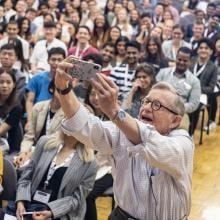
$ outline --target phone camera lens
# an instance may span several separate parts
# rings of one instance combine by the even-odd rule
[[[98,69],[100,68],[96,65],[95,64],[94,69]]]

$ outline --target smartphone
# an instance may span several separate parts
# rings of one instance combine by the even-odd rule
[[[24,214],[23,212],[22,219],[23,220],[32,220],[32,216],[33,212],[25,212]]]
[[[71,57],[69,61],[70,62],[73,64],[74,64],[74,66],[73,68],[69,70],[68,74],[72,75],[71,76],[80,80],[91,80],[91,79],[96,77],[96,73],[101,72],[102,67],[98,64],[92,63],[78,59],[78,58]]]

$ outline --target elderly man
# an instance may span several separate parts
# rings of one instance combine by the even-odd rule
[[[139,120],[133,118],[123,111],[118,104],[117,99],[117,86],[106,76],[98,74],[96,79],[92,80],[93,85],[98,93],[98,97],[99,103],[103,111],[112,121],[103,122],[96,117],[92,115],[82,106],[73,93],[69,82],[72,78],[65,73],[73,65],[63,61],[59,66],[56,76],[56,86],[61,98],[61,105],[67,117],[62,123],[62,127],[65,133],[77,137],[80,141],[89,145],[99,151],[112,156],[112,164],[114,175],[114,193],[117,206],[110,215],[109,219],[114,220],[129,219],[150,220],[187,219],[190,211],[191,189],[191,178],[192,174],[194,145],[187,131],[178,128],[184,113],[184,105],[174,88],[165,83],[159,83],[155,85],[149,93],[142,101],[142,105],[139,115]]]

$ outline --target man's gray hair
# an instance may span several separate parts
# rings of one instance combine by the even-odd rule
[[[176,98],[175,98],[172,108],[173,111],[182,116],[186,113],[185,112],[184,101],[183,100],[174,87],[168,83],[164,82],[159,82],[155,84],[152,88],[152,89],[156,89],[169,91],[174,94]]]

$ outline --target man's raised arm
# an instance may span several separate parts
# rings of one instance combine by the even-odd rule
[[[120,110],[120,107],[117,101],[118,89],[114,82],[110,79],[102,74],[98,74],[96,79],[91,80],[94,87],[98,94],[98,99],[100,106],[102,110],[117,126],[126,136],[132,143],[137,144],[141,143],[141,138],[140,134],[136,120],[126,113],[125,114],[125,118],[122,120],[114,120],[118,117],[117,115]],[[72,79],[67,73],[68,69],[74,66],[67,61],[69,60],[66,60],[59,64],[56,73],[55,80],[55,84],[58,91],[60,95],[60,102],[63,110],[67,118],[70,118],[74,116],[80,107],[80,103],[71,88],[70,83]]]

